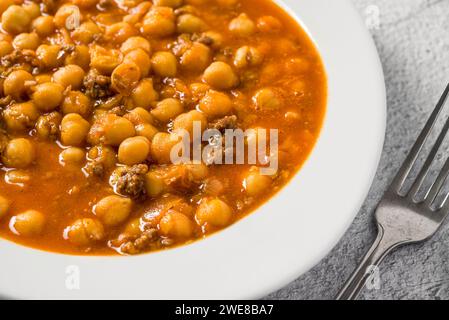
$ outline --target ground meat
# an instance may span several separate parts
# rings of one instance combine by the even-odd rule
[[[97,7],[104,11],[106,11],[114,8],[118,4],[113,0],[99,0]]]
[[[8,69],[9,73],[17,69],[24,69],[31,72],[34,68],[40,69],[42,68],[42,64],[36,55],[35,51],[26,49],[21,50],[15,50],[9,54],[8,54],[1,58],[1,66]],[[2,75],[5,76],[7,75]]]
[[[57,58],[60,61],[64,61],[66,57],[72,54],[76,50],[76,46],[75,45],[67,44],[62,45],[62,46]]]
[[[6,147],[9,139],[8,138],[5,132],[1,129],[0,130],[0,155],[2,154]]]
[[[10,104],[13,100],[12,96],[9,96],[9,95],[5,97],[1,97],[0,100],[0,109],[2,109]]]
[[[95,160],[89,162],[84,168],[88,176],[93,176],[100,177],[104,176],[105,172],[105,168],[101,160],[97,159],[93,159]]]
[[[226,116],[223,118],[214,121],[210,123],[209,128],[210,129],[214,129],[218,130],[223,133],[227,129],[235,129],[238,127],[237,124],[237,116],[233,115],[231,116]]]
[[[146,187],[146,181],[145,176],[148,171],[148,165],[139,164],[131,167],[121,167],[114,171],[111,178],[111,182],[116,192],[123,195],[134,199],[141,200],[145,199],[147,194]]]
[[[139,254],[148,250],[158,239],[158,233],[157,229],[152,228],[142,232],[138,237],[128,237],[111,242],[112,246],[119,247],[120,252],[126,254],[132,255]]]
[[[198,39],[197,41],[200,43],[201,43],[207,46],[212,46],[214,43],[214,39],[209,36],[205,35],[201,35]]]
[[[43,137],[47,137],[51,139],[56,139],[59,134],[59,127],[61,120],[61,115],[57,112],[50,112],[52,113],[45,114],[39,117],[37,121],[36,126],[39,135],[41,133],[46,135]]]
[[[56,10],[56,0],[42,0],[38,1],[34,1],[37,2],[41,2],[42,4],[42,11],[47,14],[54,14]]]
[[[98,99],[110,97],[113,94],[110,88],[111,81],[110,77],[104,76],[100,74],[97,70],[91,69],[85,77],[83,82],[84,86],[84,93],[93,99]]]

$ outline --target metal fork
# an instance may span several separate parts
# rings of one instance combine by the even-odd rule
[[[444,199],[441,204],[435,203],[442,189],[449,174],[449,158],[445,163],[435,180],[426,191],[423,201],[416,201],[417,194],[422,187],[425,179],[449,129],[449,119],[447,119],[441,131],[411,187],[405,195],[400,193],[420,154],[445,105],[449,92],[449,85],[448,85],[404,163],[376,209],[375,217],[378,229],[378,234],[376,240],[359,265],[336,298],[338,300],[351,300],[356,299],[370,277],[372,272],[392,250],[404,245],[421,242],[427,240],[439,229],[449,212],[449,206],[448,195],[444,195]]]

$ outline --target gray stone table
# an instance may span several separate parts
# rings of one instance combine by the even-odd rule
[[[409,149],[449,79],[449,0],[352,0],[364,19],[372,22],[373,14],[378,8],[379,24],[369,24],[383,65],[386,81],[388,105],[388,121],[385,147],[378,172],[366,202],[343,239],[324,260],[307,273],[283,289],[268,297],[274,299],[332,299],[371,244],[375,236],[372,212]],[[395,252],[385,261],[380,270],[380,289],[366,290],[360,298],[365,299],[449,299],[449,223],[446,223],[436,236],[426,243],[403,248]]]

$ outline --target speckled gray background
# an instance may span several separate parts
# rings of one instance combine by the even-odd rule
[[[388,104],[388,122],[385,147],[378,172],[366,202],[349,230],[337,246],[322,262],[300,278],[281,290],[268,297],[274,299],[332,299],[349,276],[362,256],[367,251],[375,236],[375,228],[373,222],[373,210],[423,125],[430,111],[438,99],[449,79],[449,0],[352,0],[364,19],[371,22],[378,7],[380,27],[371,29],[383,65],[386,81]],[[370,290],[363,293],[360,299],[449,299],[449,222],[429,241],[423,244],[402,248],[390,255],[380,269],[381,285],[379,290]]]

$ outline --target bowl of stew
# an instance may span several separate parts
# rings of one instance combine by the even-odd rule
[[[5,255],[5,271],[0,276],[0,294],[13,297],[102,298],[241,298],[261,296],[293,279],[324,255],[347,227],[367,189],[377,162],[383,135],[385,99],[382,76],[374,46],[348,3],[330,4],[325,1],[209,0],[6,0],[1,2],[0,57],[0,249]],[[225,135],[231,132],[243,132],[242,148],[276,141],[276,146],[254,161],[222,163],[215,154],[201,153],[200,161],[173,162],[173,150],[181,141],[181,132],[194,137],[192,143],[200,148],[215,146],[211,137],[200,139],[208,132]],[[350,17],[346,23],[332,31],[332,20],[323,21],[325,4]],[[222,140],[216,149],[223,158],[227,150]],[[269,174],[262,174],[268,163],[277,165]],[[275,130],[276,137],[265,137],[265,132]],[[330,207],[340,211],[330,216]],[[350,33],[342,39],[341,31]]]

